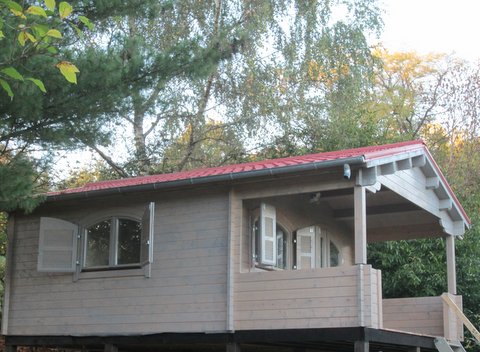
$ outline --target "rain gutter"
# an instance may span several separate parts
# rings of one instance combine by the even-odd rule
[[[196,185],[218,182],[231,181],[267,176],[277,176],[291,173],[312,171],[341,166],[345,164],[354,165],[361,165],[365,164],[365,160],[363,156],[353,157],[324,161],[280,167],[267,168],[259,170],[244,171],[201,177],[196,177],[164,182],[157,182],[128,186],[118,187],[114,187],[102,189],[59,194],[47,196],[47,201],[54,201],[95,197],[136,192],[150,191]]]

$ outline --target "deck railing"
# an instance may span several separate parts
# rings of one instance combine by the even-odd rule
[[[236,330],[249,329],[321,328],[328,327],[342,327],[365,326],[377,328],[381,327],[382,319],[380,272],[369,265],[357,265],[342,267],[292,271],[278,271],[238,273],[235,278],[234,301],[234,325]]]
[[[254,329],[283,329],[306,328],[349,327],[360,326],[401,331],[434,336],[442,336],[451,340],[463,340],[463,328],[459,320],[440,296],[390,299],[382,299],[381,272],[368,265],[349,266],[304,270],[266,271],[257,271],[235,274],[233,301],[234,303],[233,318],[235,330]],[[462,305],[462,297],[449,295],[460,308]]]
[[[463,328],[454,314],[450,311],[449,307],[445,304],[440,296],[434,297],[426,297],[383,299],[383,324],[384,328],[434,336],[442,336],[450,340],[463,340]],[[462,297],[450,295],[458,306],[462,307]]]

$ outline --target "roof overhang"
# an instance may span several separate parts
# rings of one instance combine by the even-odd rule
[[[425,145],[422,141],[410,141],[385,145],[359,148],[300,156],[268,160],[167,174],[155,175],[93,183],[77,188],[47,194],[47,202],[88,199],[141,192],[194,187],[202,185],[231,184],[307,174],[325,170],[342,168],[351,171],[357,185],[366,187],[370,192],[375,193],[383,187],[391,190],[436,218],[444,233],[459,236],[471,225],[469,219]]]
[[[456,236],[460,236],[464,234],[466,228],[470,227],[471,222],[457,198],[450,187],[441,171],[426,147],[394,155],[373,158],[365,161],[365,165],[358,170],[356,184],[367,188],[370,192],[375,193],[384,186],[396,193],[438,218],[439,223],[445,233]]]

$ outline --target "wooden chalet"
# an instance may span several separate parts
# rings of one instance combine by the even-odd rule
[[[449,299],[461,307],[463,298],[456,293],[455,241],[471,225],[468,218],[425,145],[420,141],[407,142],[174,173],[92,183],[82,187],[48,194],[46,201],[31,214],[10,213],[8,232],[9,240],[6,285],[2,327],[9,351],[19,346],[44,346],[109,351],[393,351],[450,351],[461,348],[464,328],[452,309],[444,300]],[[382,298],[382,273],[367,263],[367,243],[421,238],[440,237],[446,241],[447,254],[448,290],[442,297]]]

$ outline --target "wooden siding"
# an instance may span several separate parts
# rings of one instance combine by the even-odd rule
[[[445,332],[444,321],[453,323],[448,338],[463,340],[463,330],[458,324],[454,318],[446,316],[444,312],[445,306],[440,296],[435,297],[423,297],[409,298],[383,299],[383,320],[384,328],[434,336],[444,336]],[[455,300],[461,307],[461,296],[456,296]]]
[[[106,272],[81,276],[79,280],[74,282],[72,274],[41,273],[37,271],[39,216],[16,217],[16,222],[7,333],[11,335],[69,335],[142,334],[166,332],[202,332],[226,330],[227,277],[228,194],[210,192],[199,195],[180,194],[164,195],[156,200],[154,255],[154,262],[151,269],[151,278],[146,278],[140,270],[124,270],[124,277],[117,269],[111,277]],[[57,216],[79,223],[82,219],[99,217],[106,213],[116,213],[110,202],[105,209],[92,207],[72,210],[63,213],[59,212]],[[122,200],[129,207],[123,207],[120,213],[129,213],[136,216],[142,213],[147,203],[132,199]]]
[[[236,275],[234,298],[234,322],[236,330],[255,329],[319,328],[332,327],[351,327],[360,325],[359,292],[364,290],[363,313],[367,326],[378,327],[378,321],[371,316],[378,317],[377,296],[371,294],[376,289],[376,271],[367,265],[363,267],[363,280],[358,280],[359,271],[357,266],[351,266],[306,270],[300,270],[240,273]],[[362,281],[366,284],[361,290],[357,284]]]

